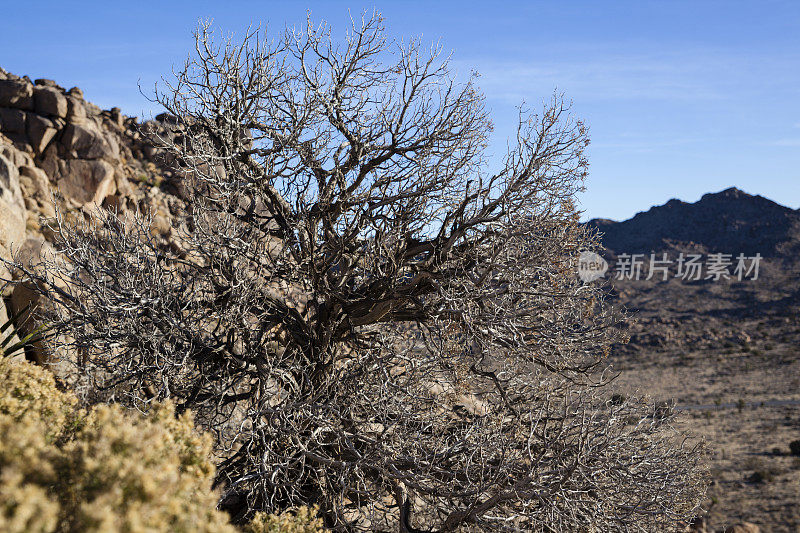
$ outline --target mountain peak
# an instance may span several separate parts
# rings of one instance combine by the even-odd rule
[[[707,193],[702,196],[701,201],[719,199],[737,199],[762,198],[759,196],[755,196],[747,193],[736,187],[730,187],[728,188],[716,193]]]
[[[588,222],[603,233],[603,245],[617,253],[648,253],[676,247],[691,247],[709,252],[761,254],[765,256],[778,253],[779,244],[798,238],[795,234],[800,226],[800,213],[761,196],[747,193],[735,187],[731,187],[718,192],[704,194],[698,202],[688,203],[674,198],[660,206],[655,206],[623,222],[611,223],[598,219]]]

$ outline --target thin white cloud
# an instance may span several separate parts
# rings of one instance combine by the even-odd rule
[[[786,64],[786,58],[751,56],[730,52],[690,49],[665,53],[630,52],[623,48],[617,50],[569,51],[566,57],[544,51],[531,50],[530,59],[517,56],[512,59],[474,58],[453,62],[461,73],[475,67],[481,76],[477,82],[489,98],[517,104],[526,97],[551,93],[555,89],[565,91],[571,98],[583,100],[711,100],[724,98],[750,91],[761,92],[768,90],[774,76],[760,75]]]
[[[800,147],[800,138],[783,138],[785,139],[780,139],[767,143],[772,146],[785,147]]]
[[[564,90],[571,97],[581,99],[696,99],[719,98],[721,94],[691,73],[685,72],[685,67],[641,61],[636,62],[618,59],[580,63],[516,63],[493,62],[479,69],[481,76],[478,82],[489,98],[517,103],[533,94],[546,94],[555,90]]]

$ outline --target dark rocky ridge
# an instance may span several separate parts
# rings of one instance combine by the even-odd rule
[[[750,195],[733,187],[720,192],[707,194],[693,204],[674,199],[620,222],[597,218],[586,223],[600,232],[604,255],[611,265],[606,277],[613,300],[631,312],[635,320],[630,326],[631,342],[619,349],[631,354],[662,347],[710,348],[722,342],[738,342],[752,336],[751,332],[743,331],[739,324],[745,319],[763,317],[779,324],[796,315],[800,306],[800,212],[757,195]],[[674,262],[680,254],[702,254],[705,261],[710,253],[731,254],[733,260],[740,253],[750,257],[758,253],[762,256],[758,279],[708,279],[692,280],[676,279],[674,263],[666,281],[658,275],[649,281],[645,279],[651,252],[659,259],[664,252]],[[621,254],[643,254],[642,279],[617,279],[615,267]]]
[[[696,203],[687,203],[674,198],[665,204],[639,213],[629,220],[618,222],[605,219],[593,219],[586,224],[603,232],[603,245],[614,253],[646,253],[691,248],[698,251],[728,253],[761,254],[765,257],[783,256],[789,251],[785,248],[800,239],[800,211],[789,208],[758,195],[752,195],[732,187],[717,193],[707,193]]]

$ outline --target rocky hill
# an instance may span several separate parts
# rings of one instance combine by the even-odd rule
[[[629,220],[618,222],[602,219],[595,219],[587,223],[603,232],[603,244],[611,251],[617,253],[645,253],[669,251],[692,251],[700,253],[743,253],[747,255],[761,254],[766,257],[785,257],[800,240],[800,211],[783,206],[761,196],[753,196],[733,187],[717,193],[707,193],[696,203],[687,203],[674,198],[665,204],[639,213]]]
[[[152,234],[169,242],[172,230],[171,214],[185,207],[175,180],[154,138],[179,134],[166,115],[141,124],[136,119],[124,116],[119,109],[103,110],[84,100],[82,91],[76,87],[66,90],[51,80],[19,77],[0,69],[0,257],[8,259],[16,255],[25,260],[34,260],[48,245],[49,236],[46,222],[59,212],[66,216],[88,217],[93,206],[112,208],[124,213],[130,211],[148,212],[153,216]],[[12,293],[3,291],[4,305],[0,304],[0,324],[4,321],[8,311],[19,312],[30,302],[31,296],[20,286]],[[0,262],[0,280],[14,276]]]
[[[609,263],[608,278],[613,297],[622,305],[633,312],[637,320],[631,327],[632,343],[620,349],[637,351],[646,346],[713,344],[719,342],[735,342],[750,335],[737,325],[744,318],[757,316],[772,317],[779,322],[794,314],[800,305],[800,212],[762,197],[748,194],[735,187],[720,192],[707,194],[693,204],[675,199],[621,222],[599,219],[590,220],[587,225],[598,230],[605,249],[603,254]],[[723,254],[720,277],[709,270],[716,254]],[[700,267],[695,273],[687,272],[685,260],[695,254]],[[758,254],[758,272],[747,272]],[[744,256],[742,273],[737,270],[739,254]],[[639,263],[640,272],[632,273],[631,261]],[[649,280],[650,269],[654,264],[657,268]]]

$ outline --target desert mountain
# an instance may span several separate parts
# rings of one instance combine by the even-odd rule
[[[632,312],[636,320],[631,326],[631,343],[621,349],[630,353],[671,344],[677,346],[710,346],[720,342],[735,342],[752,337],[753,333],[741,330],[742,319],[762,316],[780,324],[797,313],[800,301],[800,212],[760,196],[749,194],[733,187],[719,192],[707,194],[693,204],[674,199],[619,223],[601,218],[589,221],[586,225],[599,231],[609,269],[606,275],[611,295],[619,304]],[[739,253],[749,258],[760,254],[757,277],[753,271],[739,279],[736,270]],[[698,276],[683,276],[680,257],[697,254],[702,267]],[[726,254],[723,275],[716,277],[709,269],[712,254]],[[625,261],[640,253],[641,275],[623,275]],[[652,253],[658,262],[666,256],[668,272],[658,271],[648,280]],[[752,266],[752,260],[746,259],[745,268]]]
[[[639,213],[630,219],[622,222],[616,222],[605,219],[592,219],[588,224],[603,232],[603,245],[616,255],[620,253],[644,253],[689,250],[710,253],[743,253],[749,256],[759,253],[765,257],[782,257],[795,248],[800,237],[800,211],[789,208],[758,195],[751,195],[732,186],[720,192],[706,194],[696,203],[688,203],[674,198],[664,204]]]

